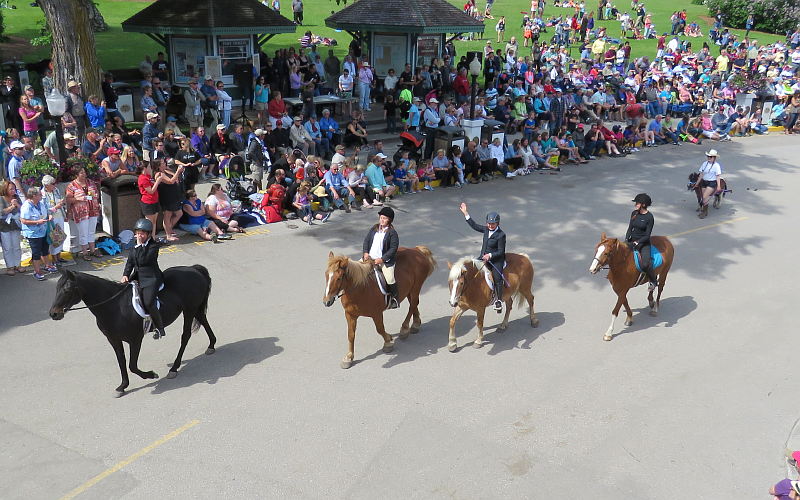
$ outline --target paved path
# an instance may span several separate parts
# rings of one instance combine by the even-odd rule
[[[794,372],[799,344],[792,315],[798,281],[795,225],[798,143],[796,138],[773,136],[715,145],[735,194],[703,222],[695,217],[693,195],[684,190],[687,173],[701,162],[705,146],[662,147],[618,161],[604,160],[566,169],[559,175],[538,175],[405,197],[395,204],[402,244],[429,244],[440,265],[422,291],[423,329],[385,355],[371,323],[359,322],[355,365],[345,372],[338,365],[346,350],[345,322],[339,303],[326,310],[321,303],[325,259],[329,249],[355,256],[376,211],[337,215],[329,224],[309,228],[275,224],[221,245],[182,243],[161,257],[162,267],[195,262],[209,266],[214,282],[209,318],[219,338],[217,354],[205,357],[202,333],[191,341],[178,379],[163,379],[178,347],[179,329],[170,326],[165,340],[146,339],[139,365],[163,376],[155,382],[132,378],[131,392],[119,400],[111,397],[119,381],[114,355],[85,310],[72,312],[60,323],[46,318],[57,281],[0,276],[0,364],[3,368],[0,473],[6,498],[212,498],[558,498],[583,496],[601,499],[758,498],[785,473],[782,450],[799,412]],[[478,251],[479,235],[468,229],[456,207],[464,199],[476,216],[496,208],[502,215],[510,249],[528,252],[536,265],[535,291],[540,328],[531,330],[522,311],[514,310],[508,332],[493,334],[496,317],[492,312],[485,347],[473,350],[474,314],[467,314],[458,325],[460,351],[447,353],[448,306],[445,261]],[[630,294],[636,322],[609,343],[601,340],[614,299],[606,279],[586,272],[601,231],[623,235],[632,196],[642,190],[652,194],[657,234],[675,235],[676,257],[658,319],[647,315],[643,288]],[[109,259],[94,273],[117,280],[122,261]],[[396,333],[403,314],[390,311],[386,325]],[[92,270],[83,262],[71,269]]]

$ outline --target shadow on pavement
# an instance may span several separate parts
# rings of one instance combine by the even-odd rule
[[[280,353],[285,349],[277,344],[279,339],[274,337],[247,339],[219,346],[213,355],[201,354],[190,360],[184,361],[175,379],[168,379],[164,377],[138,389],[153,388],[152,393],[159,394],[176,389],[188,387],[199,383],[216,384],[220,379],[235,376],[247,365],[257,364]]]
[[[669,297],[662,299],[659,310],[659,314],[656,318],[649,315],[650,310],[648,306],[641,308],[632,308],[633,312],[633,324],[627,327],[623,326],[621,331],[615,334],[614,338],[648,329],[664,323],[663,327],[669,328],[675,326],[679,320],[688,316],[697,309],[698,305],[694,298],[689,296],[683,296],[681,297]],[[624,321],[625,314],[624,309],[621,309],[618,321]],[[598,329],[599,333],[602,329],[602,325]],[[614,307],[612,303],[610,307]]]

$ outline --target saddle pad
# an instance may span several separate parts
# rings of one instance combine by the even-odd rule
[[[663,257],[659,250],[657,249],[655,245],[650,245],[651,253],[651,260],[653,269],[657,269],[659,267],[663,264]],[[642,271],[640,264],[640,258],[639,251],[634,251],[635,266],[637,270]]]
[[[137,313],[141,318],[149,318],[149,316],[144,308],[142,304],[140,293],[140,289],[137,282],[137,284],[133,285],[132,304],[133,307]],[[160,301],[156,298],[156,305],[160,310]],[[163,282],[159,289],[159,291],[163,290],[164,285]]]

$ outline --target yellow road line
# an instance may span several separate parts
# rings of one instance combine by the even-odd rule
[[[130,456],[89,480],[80,486],[71,491],[62,497],[61,500],[70,500],[76,497],[104,479],[140,458],[159,446],[164,444],[194,426],[201,422],[198,420],[192,420],[183,426],[162,437],[149,445]]]
[[[692,233],[698,231],[716,227],[721,225],[728,224],[745,220],[750,217],[741,217],[709,225],[703,226],[689,230],[681,232],[668,235],[668,237],[676,237]]]

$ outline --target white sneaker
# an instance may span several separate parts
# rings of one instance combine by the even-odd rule
[[[517,175],[513,172],[509,172],[506,174],[506,178],[512,178],[516,176]]]

